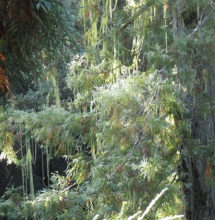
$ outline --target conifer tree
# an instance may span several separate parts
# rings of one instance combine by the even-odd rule
[[[58,7],[58,1],[28,1],[34,4],[29,7],[25,0],[19,1],[13,0],[7,2],[7,8],[1,7],[0,16],[6,15],[7,28],[0,19],[0,37],[8,42],[0,52],[0,88],[4,93],[11,88],[4,67],[11,54],[18,63],[18,54],[24,55],[30,51],[31,57],[27,57],[26,63],[41,54],[43,59],[38,68],[45,66],[47,71],[45,76],[53,85],[52,89],[43,91],[43,86],[33,93],[35,99],[42,96],[43,101],[38,104],[37,111],[30,105],[24,105],[28,95],[33,98],[32,91],[13,102],[6,118],[1,114],[0,139],[1,158],[20,167],[22,175],[22,193],[10,188],[0,204],[0,215],[12,218],[25,219],[31,218],[40,219],[160,219],[170,216],[170,220],[184,217],[188,220],[215,220],[214,169],[214,139],[215,135],[214,106],[215,93],[214,58],[214,15],[215,3],[211,0],[137,0],[83,0],[78,2],[79,9],[74,29],[79,31],[81,37],[78,41],[81,46],[64,70],[65,79],[61,82],[57,77],[59,70],[53,63],[53,57],[60,44],[65,50],[65,44],[58,39],[67,41],[66,52],[71,45],[65,32],[59,33],[51,41],[50,34],[54,34],[61,24],[68,25],[71,20]],[[36,194],[34,185],[35,167],[38,156],[38,152],[42,153],[42,181],[46,180],[47,189]],[[66,158],[67,167],[63,175],[50,173],[50,160],[56,156]],[[23,35],[16,27],[23,23],[25,19],[27,33]],[[32,49],[37,43],[38,34],[44,41],[39,47],[43,52]],[[61,12],[60,17],[55,18],[51,14],[52,9],[56,12]],[[32,44],[26,45],[24,40],[30,37]],[[23,64],[18,70],[27,71]],[[59,88],[60,84],[66,85],[65,89]],[[21,43],[17,49],[16,44],[20,39]],[[67,92],[63,101],[61,94]],[[21,205],[15,206],[18,200]],[[51,28],[46,31],[44,26]],[[31,23],[28,18],[34,18]],[[46,65],[50,60],[52,65]],[[18,196],[14,199],[13,193]]]

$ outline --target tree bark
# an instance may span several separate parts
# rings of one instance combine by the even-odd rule
[[[187,107],[189,111],[189,120],[191,123],[190,137],[184,137],[183,143],[181,143],[181,150],[179,164],[179,178],[181,183],[184,199],[184,211],[186,220],[215,220],[215,139],[215,64],[215,60],[212,56],[211,53],[214,48],[210,46],[210,44],[205,43],[205,48],[198,48],[199,49],[194,48],[192,52],[195,56],[190,56],[190,59],[193,59],[191,68],[196,69],[196,77],[194,82],[192,91],[188,91],[189,100]],[[175,20],[175,37],[182,32],[182,27],[176,24],[181,24],[181,18],[177,17]],[[200,29],[194,29],[195,33],[191,31],[190,37],[198,39],[195,35],[202,30]],[[203,25],[208,25],[206,23],[209,18],[210,12],[208,12],[208,18],[205,14],[206,21],[201,27],[201,23],[197,24],[201,29]],[[211,37],[212,39],[214,30],[210,30]],[[207,10],[211,10],[209,6]],[[192,58],[196,56],[199,58]]]
[[[192,97],[192,103],[189,107],[191,115],[191,137],[184,142],[181,151],[180,165],[179,170],[185,202],[184,206],[185,208],[185,215],[187,220],[215,220],[215,182],[214,184],[215,164],[214,159],[215,153],[215,149],[214,145],[215,141],[215,115],[214,111],[215,95],[215,68],[214,64],[206,63],[202,63],[197,71],[196,84],[195,82],[194,94]],[[208,73],[207,78],[203,77],[206,71]]]

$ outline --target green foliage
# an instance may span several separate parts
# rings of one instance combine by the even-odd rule
[[[29,61],[34,62],[38,55],[42,56],[42,61],[37,67],[44,77],[37,82],[33,82],[34,88],[29,89],[23,94],[19,93],[16,98],[11,99],[12,105],[7,108],[7,117],[2,117],[0,128],[0,142],[1,158],[14,163],[22,169],[23,195],[14,189],[9,189],[2,199],[0,210],[1,215],[10,219],[126,219],[138,212],[143,213],[148,210],[145,219],[159,219],[171,215],[181,214],[183,211],[180,186],[178,182],[177,171],[180,147],[185,138],[190,138],[189,115],[184,103],[184,97],[196,92],[195,82],[198,72],[196,65],[205,59],[200,53],[204,44],[204,53],[209,53],[207,50],[214,45],[213,38],[208,37],[212,23],[202,27],[205,30],[197,33],[190,32],[200,21],[197,14],[191,22],[187,20],[193,12],[192,7],[204,7],[197,1],[174,1],[116,1],[114,6],[113,1],[95,0],[97,1],[82,0],[72,11],[80,7],[71,17],[63,2],[38,1],[36,6],[41,19],[47,28],[48,36],[53,35],[53,39],[45,38],[46,33],[40,30],[44,37],[39,49],[43,48],[42,52],[37,50],[33,56],[28,56]],[[40,149],[47,159],[42,166],[47,168],[48,188],[34,193],[34,175],[32,167]],[[55,157],[64,157],[67,161],[67,167],[63,175],[49,172],[49,161]],[[73,41],[68,31],[81,33],[80,47],[69,51]],[[205,70],[198,81],[204,81],[209,73]],[[174,25],[181,25],[182,29],[180,34],[174,30]],[[59,49],[67,55],[61,59]],[[169,190],[161,197],[162,190],[167,188]],[[21,155],[14,150],[18,146]],[[20,67],[18,71],[26,72]],[[196,34],[195,38],[189,35]],[[33,64],[29,68],[35,68]]]
[[[59,60],[65,54],[66,48],[70,48],[72,44],[76,48],[75,40],[78,35],[74,27],[75,23],[75,18],[77,3],[75,6],[75,1],[66,1],[63,3],[57,0],[51,1],[47,0],[41,1],[37,1],[33,0],[29,1],[24,0],[20,1],[13,0],[2,3],[0,11],[1,20],[0,25],[0,41],[1,42],[0,53],[4,55],[5,59],[4,65],[0,64],[6,71],[6,75],[9,79],[11,86],[10,90],[14,93],[27,92],[29,88],[34,89],[35,87],[35,79],[37,79],[43,75],[45,65],[52,60]],[[44,59],[44,54],[50,59]]]
[[[177,161],[176,148],[179,136],[177,134],[173,116],[174,110],[181,111],[182,107],[174,95],[174,91],[167,81],[162,80],[156,73],[138,74],[119,79],[114,83],[98,87],[92,92],[90,97],[86,96],[86,100],[92,100],[94,107],[89,111],[78,104],[79,96],[73,103],[74,107],[70,111],[55,107],[45,108],[39,112],[11,111],[9,120],[10,124],[15,124],[17,132],[25,131],[25,135],[36,141],[37,145],[50,157],[54,155],[69,155],[69,163],[67,171],[67,178],[79,188],[72,187],[68,195],[70,201],[76,200],[74,194],[78,193],[83,203],[82,215],[92,217],[97,214],[105,217],[116,216],[120,211],[125,201],[128,205],[126,215],[130,215],[136,210],[145,208],[151,199],[150,192],[158,191],[170,183],[172,174],[176,170],[171,162]],[[66,214],[69,205],[67,201],[64,207],[50,215],[57,216],[75,216],[75,219],[79,219],[80,211]],[[61,203],[58,196],[55,200],[54,190],[50,192],[50,202],[44,206],[52,209]],[[44,194],[38,194],[34,201],[40,206],[49,197],[44,190]],[[51,218],[47,209],[38,208],[37,215],[46,218]],[[26,159],[21,162],[31,169],[28,153]],[[27,171],[28,181],[32,181],[30,177],[31,172]],[[74,209],[80,209],[75,201]],[[57,185],[53,183],[52,187],[55,191]],[[30,206],[30,214],[34,208]],[[63,178],[65,185],[67,180]],[[33,148],[29,146],[28,151]],[[172,92],[172,96],[167,95]]]

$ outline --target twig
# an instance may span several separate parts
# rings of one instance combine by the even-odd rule
[[[175,174],[172,181],[170,183],[168,187],[169,188],[172,186],[176,179],[177,175],[178,174]],[[163,197],[159,202],[155,210],[155,214],[156,213],[158,209],[162,202]]]
[[[183,218],[185,216],[183,215],[177,215],[170,217],[166,217],[159,220],[172,220],[180,218]]]
[[[138,212],[131,216],[129,216],[127,220],[131,220],[135,219],[138,215],[142,214],[142,211],[138,211]]]
[[[197,31],[205,25],[208,20],[210,16],[209,14],[208,16],[203,19],[201,23],[199,23],[193,31],[193,32],[188,35],[187,38],[189,38],[196,34]]]
[[[167,187],[165,188],[158,194],[157,195],[151,202],[144,212],[143,215],[138,218],[138,220],[143,220],[145,217],[150,211],[155,204],[159,199],[169,188],[170,187]]]
[[[137,218],[139,219],[137,220],[143,220],[148,213],[150,212],[152,208],[155,204],[162,196],[172,185],[175,182],[176,178],[177,175],[175,174],[173,179],[169,185],[169,186],[165,188],[158,194],[157,195],[151,202],[146,209],[143,214],[142,213],[142,211],[139,211],[133,215],[128,218],[127,220],[132,220],[137,217],[137,216],[141,214],[143,215]],[[167,219],[161,219],[163,220],[167,220],[176,219],[176,218],[177,217],[180,218],[178,217],[183,217],[180,215],[178,216],[168,217]],[[174,219],[173,217],[174,217],[175,217]]]

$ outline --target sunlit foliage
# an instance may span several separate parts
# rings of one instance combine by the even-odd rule
[[[1,110],[0,120],[0,160],[5,161],[9,164],[14,164],[21,170],[22,184],[18,188],[8,187],[0,202],[0,216],[10,219],[152,219],[159,219],[169,216],[183,217],[183,200],[178,175],[179,159],[182,144],[189,138],[192,144],[190,118],[188,110],[190,96],[195,96],[199,90],[195,81],[198,71],[196,64],[201,61],[201,49],[207,40],[207,48],[215,46],[211,36],[207,37],[212,25],[211,20],[206,28],[202,23],[203,14],[199,14],[202,8],[207,9],[215,6],[210,1],[204,4],[199,1],[138,0],[114,1],[109,0],[58,1],[32,1],[30,6],[23,0],[19,4],[16,0],[7,2],[7,9],[0,7],[0,12],[7,12],[4,17],[8,30],[3,28],[4,24],[1,19],[0,24],[0,88],[3,93],[7,92],[10,105]],[[19,87],[16,91],[16,96],[8,95],[14,86],[10,77],[14,75],[17,82],[26,85],[30,74],[33,80],[36,72],[42,77],[32,82],[34,86],[27,86],[22,94]],[[43,190],[35,191],[35,177],[34,168],[38,157],[41,158]],[[61,173],[50,173],[50,161],[62,157],[66,162],[66,169]],[[205,69],[198,81],[206,83],[208,73]],[[207,179],[210,179],[211,165],[207,162]],[[204,48],[204,54],[210,53]],[[199,32],[202,27],[205,31]]]

